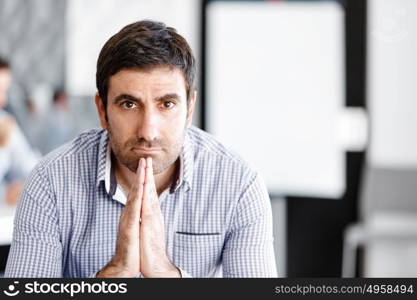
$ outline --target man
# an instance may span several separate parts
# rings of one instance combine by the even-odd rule
[[[125,27],[105,44],[98,58],[96,79],[98,91],[95,101],[103,130],[93,130],[82,134],[67,145],[48,155],[33,172],[23,194],[15,221],[14,237],[6,271],[7,277],[192,277],[272,277],[276,276],[272,231],[272,217],[268,193],[258,174],[249,169],[245,163],[204,132],[191,126],[196,96],[194,88],[195,61],[188,43],[174,29],[154,21],[141,21]]]

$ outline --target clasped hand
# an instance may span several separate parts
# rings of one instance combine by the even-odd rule
[[[97,275],[97,277],[134,277],[140,273],[145,277],[181,277],[179,270],[169,260],[166,252],[165,239],[165,232],[163,216],[160,207],[153,174],[152,159],[151,157],[140,159],[135,177],[135,181],[130,190],[126,205],[121,215],[119,222],[119,228],[115,255],[112,259]]]

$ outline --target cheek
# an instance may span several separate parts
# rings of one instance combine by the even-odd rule
[[[124,129],[125,130],[129,128],[134,126],[135,122],[135,118],[132,118],[132,114],[124,114],[118,111],[112,107],[110,110],[109,108],[107,113],[108,117],[108,122],[112,128]]]
[[[165,126],[170,133],[176,136],[181,135],[183,132],[186,125],[186,116],[185,112],[184,114],[181,113],[172,118],[169,119],[168,124],[165,125]]]
[[[176,122],[171,124],[165,128],[164,132],[164,136],[166,140],[169,144],[172,147],[176,148],[181,146],[182,145],[183,137],[185,129],[185,119],[180,119]]]
[[[110,128],[109,128],[112,132],[113,138],[118,141],[119,144],[123,144],[130,138],[135,134],[134,125],[135,123],[128,119],[116,114],[113,114],[109,113],[108,116],[108,124]]]

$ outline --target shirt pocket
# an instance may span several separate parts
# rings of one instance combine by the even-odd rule
[[[219,233],[210,233],[200,234],[181,232],[175,232],[174,249],[174,264],[191,275],[193,277],[211,277],[216,269],[220,265],[223,240],[223,236]]]

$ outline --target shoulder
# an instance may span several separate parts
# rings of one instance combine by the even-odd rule
[[[101,139],[105,133],[105,131],[101,129],[91,129],[80,134],[72,140],[49,153],[43,158],[39,164],[44,167],[48,167],[57,163],[70,157],[78,156],[97,148],[99,144]]]
[[[253,181],[257,176],[257,172],[238,154],[233,150],[226,146],[216,139],[213,135],[194,126],[191,126],[188,130],[188,137],[193,147],[194,157],[194,162],[198,164],[202,164],[206,166],[211,166],[214,170],[219,171],[233,173],[234,176],[243,177],[248,181]]]
[[[34,176],[50,177],[48,174],[58,175],[62,173],[69,175],[70,171],[80,164],[81,160],[87,164],[91,165],[93,164],[97,164],[97,160],[100,142],[104,135],[106,135],[105,131],[101,129],[93,129],[82,133],[69,142],[52,151],[42,158],[32,171],[32,175],[28,178],[32,180]]]
[[[248,168],[248,164],[235,152],[226,146],[216,139],[213,135],[194,126],[191,126],[188,130],[188,136],[192,143],[195,152],[203,152],[204,154],[214,158],[223,159],[239,164],[244,165]]]
[[[261,212],[268,211],[269,207],[269,195],[264,180],[257,170],[252,167],[234,151],[230,149],[217,140],[214,136],[202,130],[195,127],[190,127],[188,131],[188,137],[193,145],[194,161],[194,178],[199,185],[198,191],[202,194],[204,192],[210,195],[212,200],[217,197],[219,199],[229,201],[235,209],[239,206],[239,213],[248,209],[254,212]],[[212,201],[213,205],[215,205],[215,201]]]
[[[101,140],[107,136],[105,130],[93,129],[80,134],[71,141],[54,150],[42,158],[38,164],[33,168],[26,181],[22,197],[22,202],[26,203],[30,201],[46,207],[51,207],[47,205],[55,205],[64,198],[56,196],[67,193],[69,184],[73,184],[81,182],[87,182],[94,177]],[[84,177],[87,173],[88,178]]]

